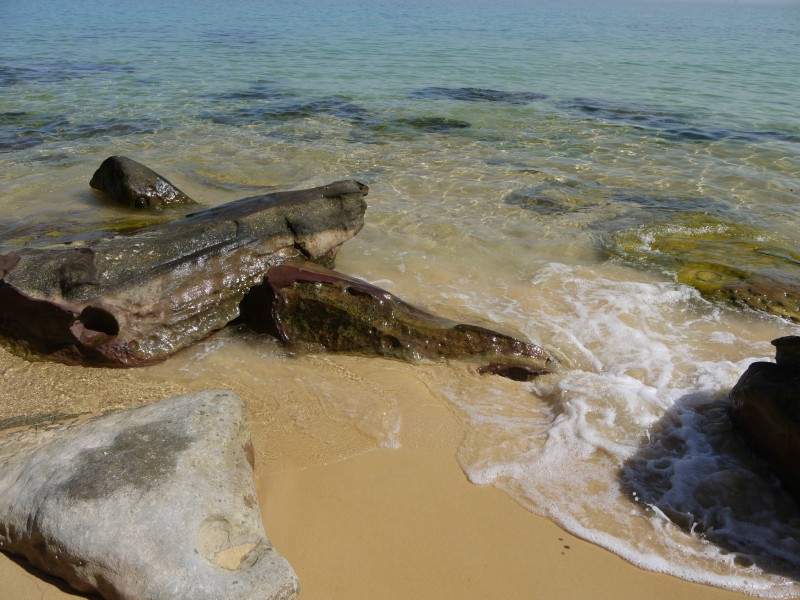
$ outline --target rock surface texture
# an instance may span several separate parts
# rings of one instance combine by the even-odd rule
[[[764,457],[789,490],[800,500],[800,415],[800,336],[788,336],[772,341],[777,348],[776,363],[758,362],[751,364],[731,391],[730,396],[730,413],[734,425],[751,447]]]
[[[264,533],[252,480],[252,453],[249,418],[244,401],[228,391],[207,391],[174,398],[139,408],[117,412],[80,422],[58,423],[6,434],[0,438],[0,550],[21,555],[37,567],[63,579],[80,592],[98,592],[103,598],[139,600],[274,600],[295,598],[299,586],[289,564],[273,549]]]
[[[542,348],[499,332],[442,318],[415,307],[380,288],[313,263],[292,261],[274,267],[268,272],[266,286],[254,289],[243,305],[243,315],[254,329],[273,333],[289,345],[316,344],[335,352],[351,352],[410,360],[447,358],[482,363],[493,363],[496,367],[487,371],[505,374],[504,369],[497,365],[505,365],[521,379],[550,372],[556,368],[556,361]]]
[[[160,208],[172,205],[191,205],[197,203],[159,174],[134,160],[124,156],[113,156],[106,159],[97,170],[90,181],[90,186],[107,194],[115,201],[131,208]]]
[[[248,289],[261,283],[269,268],[295,257],[331,265],[340,245],[363,228],[368,187],[355,181],[343,181],[312,189],[270,194],[246,198],[131,234],[37,249],[24,249],[0,256],[0,334],[17,341],[22,347],[68,362],[84,362],[120,366],[135,366],[162,359],[224,326],[239,315],[239,304]]]

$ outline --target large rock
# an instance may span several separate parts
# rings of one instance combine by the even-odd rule
[[[124,156],[111,156],[104,161],[94,174],[90,181],[90,186],[105,193],[118,203],[134,208],[160,208],[171,205],[179,205],[196,204],[196,202],[166,179],[144,165],[134,160]]]
[[[765,458],[789,490],[800,500],[800,336],[788,336],[772,341],[777,348],[776,363],[758,362],[751,364],[731,391],[730,396],[730,413],[734,425],[751,447]]]
[[[0,256],[0,334],[20,342],[24,350],[32,349],[67,362],[88,362],[120,366],[135,366],[164,358],[226,325],[239,314],[239,304],[248,288],[261,283],[268,269],[292,257],[331,264],[340,245],[359,231],[364,224],[366,186],[354,181],[343,181],[312,189],[255,196],[199,212],[166,224],[143,229],[132,235],[121,235],[39,249],[25,249]]]
[[[482,370],[519,379],[527,379],[554,370],[557,362],[548,352],[537,346],[496,331],[439,317],[411,305],[380,288],[313,263],[292,261],[273,267],[268,273],[265,286],[254,288],[243,304],[243,316],[255,330],[274,334],[288,344],[322,345],[327,350],[375,355],[411,360],[448,358],[488,364]]]
[[[117,412],[80,422],[51,424],[0,436],[0,550],[25,557],[33,565],[65,580],[78,591],[98,593],[107,599],[166,600],[261,600],[294,598],[299,587],[292,568],[272,547],[264,533],[252,479],[253,454],[248,413],[243,400],[228,391],[207,391],[166,400],[144,407]]]

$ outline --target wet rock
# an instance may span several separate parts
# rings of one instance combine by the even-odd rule
[[[273,333],[289,345],[317,345],[331,351],[383,356],[410,361],[442,358],[505,364],[507,369],[494,364],[494,371],[500,374],[526,372],[527,376],[552,372],[557,366],[555,359],[542,348],[499,332],[442,318],[410,305],[385,290],[312,263],[291,262],[276,266],[268,272],[265,286],[253,290],[253,295],[244,301],[242,313],[253,329]]]
[[[616,232],[607,238],[609,252],[637,265],[672,271],[678,281],[695,288],[706,298],[773,314],[800,323],[800,267],[800,256],[784,240],[778,239],[769,231],[749,225],[738,224],[723,218],[699,213],[670,214],[663,211],[660,220],[642,224]]]
[[[788,336],[772,341],[777,349],[776,363],[758,362],[751,364],[731,391],[730,396],[730,416],[736,428],[751,448],[764,457],[788,489],[800,500],[800,399],[800,336]]]
[[[139,408],[116,412],[85,421],[53,423],[0,436],[0,550],[24,557],[34,566],[67,581],[76,591],[97,593],[107,599],[234,600],[294,599],[299,588],[292,568],[272,547],[264,532],[253,484],[249,415],[244,400],[227,391],[207,391],[174,398]]]
[[[124,156],[113,156],[106,159],[96,171],[90,181],[91,187],[99,190],[110,196],[114,201],[132,208],[158,208],[171,205],[197,204],[193,200],[160,175],[137,161]]]
[[[36,351],[66,362],[82,362],[121,366],[135,366],[162,359],[217,330],[238,316],[240,303],[248,289],[261,283],[268,269],[288,259],[297,258],[331,264],[339,247],[363,227],[367,187],[354,181],[343,181],[312,189],[250,197],[128,234],[37,249],[25,249],[0,255],[0,334],[17,342],[21,351]]]
[[[547,98],[546,94],[535,92],[509,92],[490,89],[466,87],[462,88],[428,87],[414,92],[411,96],[426,99],[436,99],[441,98],[464,101],[482,101],[499,102],[515,104],[524,104]]]

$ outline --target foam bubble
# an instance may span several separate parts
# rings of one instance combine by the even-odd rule
[[[742,316],[735,335],[728,331],[731,315],[724,309],[704,302],[694,291],[674,283],[659,281],[609,266],[604,277],[583,267],[553,264],[544,269],[532,280],[537,297],[530,302],[504,303],[501,313],[506,320],[512,314],[544,339],[558,340],[575,367],[556,375],[545,376],[515,392],[499,392],[471,384],[449,389],[449,400],[462,411],[470,428],[458,456],[471,481],[503,488],[530,510],[550,517],[575,534],[606,547],[641,567],[712,585],[772,597],[800,594],[800,513],[769,472],[750,453],[734,433],[726,414],[726,393],[756,356],[770,356],[762,319],[753,326]],[[492,302],[476,293],[469,301],[483,311]],[[545,322],[550,332],[540,332]]]

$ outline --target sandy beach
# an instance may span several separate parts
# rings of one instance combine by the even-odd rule
[[[301,582],[301,600],[546,598],[555,600],[582,597],[626,599],[687,597],[712,600],[745,596],[641,570],[609,552],[566,533],[550,521],[526,511],[507,495],[493,487],[472,485],[460,469],[456,454],[463,431],[456,416],[430,392],[419,373],[433,367],[342,357],[337,362],[368,382],[382,380],[386,387],[403,391],[398,404],[402,425],[397,435],[398,448],[383,448],[339,422],[336,415],[312,411],[299,428],[297,418],[279,418],[283,408],[265,413],[270,400],[244,387],[235,390],[247,398],[253,415],[257,491],[268,537],[293,566]],[[184,353],[166,365],[134,371],[84,369],[48,363],[29,363],[2,350],[0,364],[4,376],[3,405],[7,411],[32,392],[51,398],[51,409],[64,412],[92,408],[90,398],[108,397],[114,388],[117,404],[133,405],[208,384],[203,376],[189,382],[166,382],[166,375],[180,372],[180,366],[197,357]],[[12,600],[52,600],[81,597],[56,581],[0,555],[0,579],[3,583],[3,597]],[[290,396],[300,392],[291,389],[291,373],[278,373]],[[291,360],[277,364],[291,372]]]

